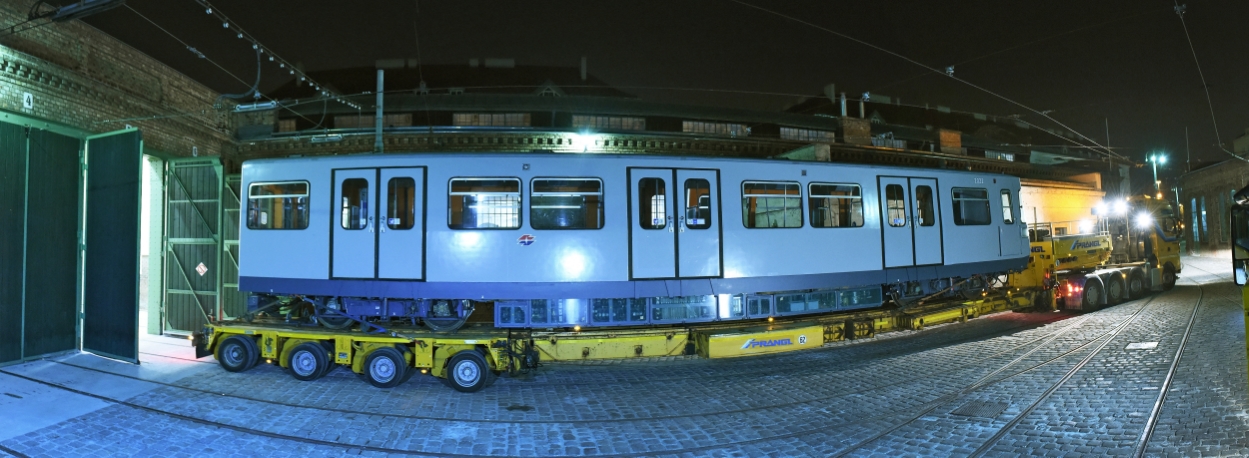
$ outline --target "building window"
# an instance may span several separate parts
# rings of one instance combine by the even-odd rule
[[[817,228],[863,227],[863,215],[861,189],[858,185],[849,184],[812,183],[809,186],[808,200],[810,215],[811,226]]]
[[[448,227],[455,229],[515,229],[520,227],[520,180],[515,178],[458,178],[450,180],[450,188],[448,208]]]
[[[902,227],[906,226],[906,215],[904,189],[901,185],[894,184],[886,185],[886,194],[887,220],[888,224],[893,227]]]
[[[340,115],[334,117],[334,128],[341,129],[371,129],[376,127],[375,123],[376,117],[372,115]],[[383,127],[407,127],[412,125],[412,114],[408,113],[401,113],[399,114],[385,114],[383,117]]]
[[[683,121],[682,132],[729,136],[736,137],[750,136],[750,128],[743,124],[693,121]]]
[[[956,225],[987,225],[991,223],[990,208],[987,190],[982,188],[952,188],[954,221]]]
[[[1192,220],[1191,231],[1193,235],[1193,242],[1200,242],[1201,239],[1199,231],[1199,227],[1198,213],[1199,209],[1197,201],[1197,198],[1191,198],[1191,207]]]
[[[546,178],[532,180],[530,200],[530,226],[534,229],[599,229],[603,227],[603,205],[602,182],[597,178]]]
[[[277,125],[277,132],[294,132],[296,129],[296,119],[279,119]]]
[[[1013,224],[1012,198],[1009,190],[1001,190],[1001,196],[1003,216],[1003,224]]]
[[[249,186],[248,198],[247,228],[252,229],[306,229],[308,225],[309,210],[308,205],[308,182],[304,181],[290,182],[254,183]]]
[[[793,140],[808,142],[827,143],[835,143],[835,132],[809,129],[805,129],[786,127],[780,127],[780,139]]]
[[[645,118],[634,117],[601,116],[587,115],[572,115],[572,127],[577,128],[584,128],[602,130],[624,130],[641,131],[645,130]]]
[[[1014,153],[1010,153],[993,151],[985,151],[985,157],[991,159],[995,159],[1007,161],[1015,161]]]
[[[529,127],[531,119],[529,113],[455,113],[453,116],[453,126],[477,126],[500,127]]]
[[[743,223],[746,228],[797,228],[802,227],[802,214],[800,185],[795,182],[769,182],[747,181],[742,183],[743,207]]]

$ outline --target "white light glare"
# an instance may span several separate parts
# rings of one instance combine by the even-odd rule
[[[1125,201],[1116,201],[1114,210],[1116,215],[1124,215],[1127,211],[1127,206]]]
[[[1089,220],[1079,220],[1078,227],[1079,233],[1083,234],[1092,233],[1093,231],[1093,222]]]
[[[1107,205],[1103,202],[1098,204],[1094,208],[1094,215],[1107,215]]]
[[[1153,224],[1152,216],[1148,213],[1141,213],[1136,216],[1136,221],[1138,228],[1147,228]]]

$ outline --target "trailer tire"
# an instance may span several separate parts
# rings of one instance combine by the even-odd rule
[[[406,362],[402,354],[397,349],[385,347],[375,350],[366,357],[362,375],[374,386],[380,388],[391,388],[402,383],[408,370]]]
[[[451,357],[446,367],[447,374],[443,382],[460,392],[476,392],[492,383],[495,377],[482,354],[476,351],[461,351]]]
[[[1128,296],[1128,291],[1122,277],[1117,274],[1113,274],[1105,286],[1106,287],[1107,305],[1116,305],[1126,300]]]
[[[322,341],[319,345],[324,348],[326,352],[329,356],[328,363],[322,373],[319,377],[323,377],[334,370],[338,365],[335,360],[335,356],[336,350],[332,342]]]
[[[1145,289],[1144,276],[1141,270],[1137,269],[1133,269],[1130,273],[1128,277],[1127,287],[1128,297],[1132,299],[1136,299],[1144,296],[1146,291]]]
[[[1177,276],[1174,267],[1171,263],[1167,263],[1163,268],[1162,279],[1162,284],[1163,290],[1168,291],[1174,288],[1177,280]]]
[[[1091,312],[1101,309],[1100,302],[1103,290],[1103,286],[1099,280],[1091,279],[1085,282],[1083,291],[1081,309],[1085,312]]]
[[[287,358],[287,367],[296,379],[304,381],[310,381],[321,377],[328,372],[329,358],[324,347],[316,343],[305,342],[291,350]]]
[[[259,359],[259,349],[255,342],[252,338],[239,335],[233,335],[225,339],[218,345],[214,356],[222,367],[229,372],[243,372],[255,366]]]

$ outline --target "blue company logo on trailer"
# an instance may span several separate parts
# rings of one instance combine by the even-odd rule
[[[535,236],[528,234],[524,234],[518,238],[518,243],[523,246],[528,246],[533,244],[535,240]]]
[[[1044,247],[1042,246],[1035,246],[1031,248],[1031,252],[1038,253],[1044,253]]]
[[[763,347],[786,346],[794,344],[790,338],[763,340],[757,340],[752,338],[747,340],[741,348],[743,350],[751,348]]]
[[[1079,249],[1100,247],[1100,240],[1093,240],[1089,241],[1077,240],[1073,244],[1069,250],[1075,250]]]

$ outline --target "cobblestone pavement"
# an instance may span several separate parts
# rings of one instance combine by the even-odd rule
[[[275,366],[262,365],[242,374],[224,372],[209,358],[194,362],[187,342],[144,335],[140,367],[80,354],[2,368],[3,374],[103,401],[108,405],[15,437],[0,436],[0,457],[6,450],[32,456],[133,455],[189,456],[384,455],[467,456],[936,456],[1097,455],[1132,453],[1154,406],[1199,297],[1203,302],[1146,451],[1148,456],[1249,455],[1249,387],[1239,290],[1229,282],[1227,259],[1190,257],[1176,289],[1085,315],[1004,313],[915,332],[903,332],[791,354],[728,360],[685,358],[589,364],[549,364],[526,379],[503,379],[480,393],[459,394],[426,375],[391,390],[375,389],[342,368],[315,382],[299,382]]]

